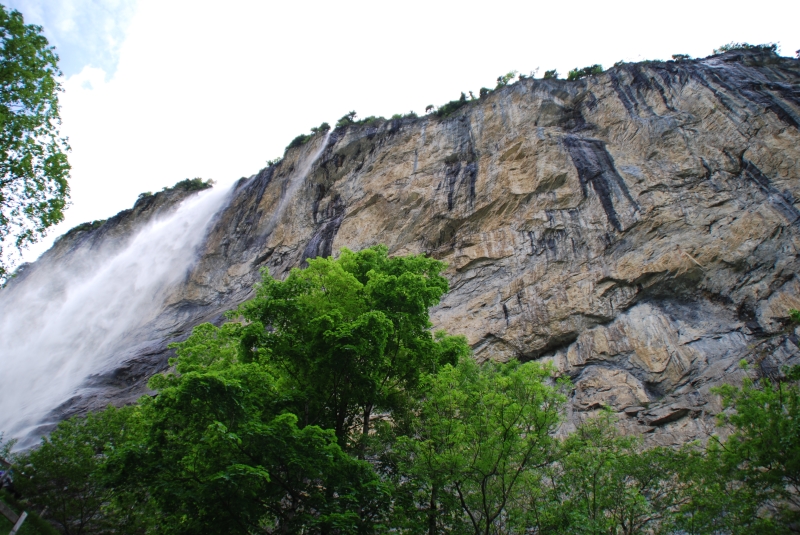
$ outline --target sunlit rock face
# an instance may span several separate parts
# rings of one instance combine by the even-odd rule
[[[568,410],[570,426],[606,405],[619,413],[622,428],[644,434],[651,443],[675,444],[707,436],[714,428],[713,415],[721,409],[711,387],[741,380],[740,359],[759,354],[756,370],[771,375],[784,363],[798,362],[796,346],[783,333],[788,309],[800,307],[799,278],[800,219],[800,62],[763,51],[735,51],[697,61],[625,64],[580,81],[523,80],[467,105],[445,119],[432,116],[341,128],[288,152],[282,162],[236,184],[230,203],[216,218],[197,264],[148,326],[150,344],[116,372],[92,378],[98,393],[74,399],[60,410],[73,413],[111,401],[128,402],[145,389],[145,375],[167,367],[168,343],[185,338],[199,321],[221,321],[221,314],[251,296],[261,268],[280,278],[307,258],[385,243],[393,254],[426,253],[447,262],[451,290],[431,313],[435,327],[466,336],[479,360],[539,359],[551,362],[576,385]]]

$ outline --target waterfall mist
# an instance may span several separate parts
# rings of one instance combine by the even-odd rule
[[[208,189],[192,195],[166,213],[155,217],[119,246],[90,250],[81,261],[50,262],[41,269],[34,270],[18,286],[0,291],[0,432],[6,432],[6,438],[34,439],[41,433],[40,426],[51,423],[53,409],[89,388],[87,378],[118,368],[126,354],[122,349],[131,342],[126,336],[153,319],[160,311],[171,289],[186,279],[215,215],[229,199],[230,187]]]

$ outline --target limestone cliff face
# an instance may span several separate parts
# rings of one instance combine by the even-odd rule
[[[94,378],[104,388],[101,400],[79,399],[64,410],[78,410],[114,397],[123,402],[143,391],[145,374],[167,366],[167,342],[185,338],[198,321],[219,321],[222,313],[249,297],[263,267],[279,278],[308,258],[385,242],[393,254],[426,253],[447,262],[451,290],[432,314],[436,327],[467,336],[478,359],[544,359],[572,378],[576,386],[568,411],[572,423],[606,405],[620,412],[623,427],[646,434],[653,443],[677,443],[705,436],[720,405],[709,389],[718,383],[740,381],[739,359],[755,358],[762,373],[775,373],[779,364],[797,360],[796,346],[782,333],[789,308],[800,308],[800,210],[800,62],[763,51],[734,51],[702,60],[625,64],[581,81],[525,80],[501,89],[443,119],[432,116],[337,129],[287,153],[282,162],[236,184],[231,201],[215,222],[200,259],[183,286],[174,290],[164,311],[150,326],[149,339],[158,341],[112,377]],[[306,176],[297,172],[320,148],[322,152]]]

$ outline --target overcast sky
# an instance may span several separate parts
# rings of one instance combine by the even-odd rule
[[[212,178],[223,183],[256,173],[268,160],[280,156],[293,137],[324,121],[332,123],[351,109],[361,117],[423,111],[427,104],[439,105],[459,97],[459,92],[494,86],[497,76],[514,69],[525,73],[556,68],[560,72],[597,63],[607,67],[620,60],[666,59],[679,52],[702,58],[729,41],[779,42],[781,54],[792,57],[800,46],[800,0],[774,0],[765,4],[732,0],[724,2],[699,0],[660,2],[626,1],[412,1],[390,2],[285,1],[73,0],[6,0],[7,5],[22,12],[27,22],[40,24],[59,54],[65,78],[61,102],[64,134],[70,138],[72,205],[63,224],[25,255],[30,261],[47,248],[55,237],[83,221],[106,218],[132,205],[140,192],[155,191],[188,177]]]

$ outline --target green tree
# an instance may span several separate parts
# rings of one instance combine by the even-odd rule
[[[284,281],[274,280],[266,271],[253,299],[240,306],[237,312],[248,324],[242,328],[242,360],[266,362],[275,369],[282,382],[288,409],[298,416],[301,425],[317,425],[334,431],[341,445],[346,448],[353,439],[361,440],[369,434],[374,410],[399,411],[406,406],[424,374],[434,372],[445,363],[454,362],[468,347],[463,339],[431,334],[428,308],[436,304],[448,288],[447,280],[440,274],[445,264],[421,255],[389,258],[386,246],[376,246],[356,253],[343,249],[338,259],[326,258],[311,259],[307,269],[294,269]]]
[[[412,433],[399,437],[393,448],[396,459],[396,522],[409,533],[426,533],[430,535],[448,532],[484,534],[505,532],[509,522],[509,508],[517,498],[528,473],[542,469],[550,463],[556,448],[556,440],[549,435],[560,420],[560,414],[565,398],[556,385],[545,384],[553,370],[537,363],[485,364],[479,367],[469,356],[460,359],[457,366],[447,366],[426,380],[425,392]]]
[[[678,471],[687,453],[668,448],[643,448],[639,438],[621,435],[612,414],[605,412],[584,422],[560,444],[557,460],[524,487],[524,498],[518,501],[512,519],[518,529],[527,526],[536,533],[593,534],[616,534],[625,535],[668,532],[673,523],[673,512],[686,501]]]
[[[800,518],[800,387],[797,382],[800,378],[800,365],[785,369],[784,377],[774,382],[765,378],[757,382],[745,377],[741,388],[725,385],[715,390],[722,398],[724,407],[728,409],[718,416],[720,424],[731,426],[734,430],[725,442],[714,441],[709,455],[716,456],[731,478],[741,484],[743,495],[752,496],[759,505],[756,516],[759,521],[752,532],[756,532],[768,526],[776,532],[795,532]]]
[[[179,534],[318,533],[362,533],[373,520],[371,512],[382,494],[375,474],[367,463],[351,458],[341,450],[332,431],[313,426],[297,427],[297,416],[282,411],[283,396],[273,376],[259,362],[241,363],[236,358],[237,330],[229,328],[215,331],[207,324],[196,331],[179,349],[176,374],[155,377],[150,384],[160,392],[156,398],[143,401],[142,407],[148,418],[148,433],[144,440],[129,444],[117,456],[111,468],[121,482],[137,481],[146,484],[161,513],[157,533]]]
[[[567,80],[572,81],[576,80],[593,75],[602,73],[603,69],[601,65],[597,64],[589,66],[582,68],[576,68],[569,71]]]
[[[42,33],[41,27],[25,24],[22,15],[16,10],[9,11],[0,4],[0,126],[0,283],[6,278],[10,267],[4,247],[10,245],[19,250],[39,239],[49,227],[62,221],[69,194],[68,179],[70,167],[65,153],[69,150],[65,139],[58,136],[58,128],[60,124],[58,94],[62,90],[56,78],[61,74],[57,66],[57,56]]]
[[[139,407],[111,408],[82,418],[77,417],[61,422],[49,436],[43,439],[38,447],[20,455],[14,460],[17,470],[14,487],[39,510],[46,508],[46,518],[58,526],[61,532],[68,535],[106,533],[113,529],[132,534],[145,533],[154,519],[147,492],[139,485],[120,485],[113,482],[105,469],[110,456],[120,447],[143,436],[144,429]]]

